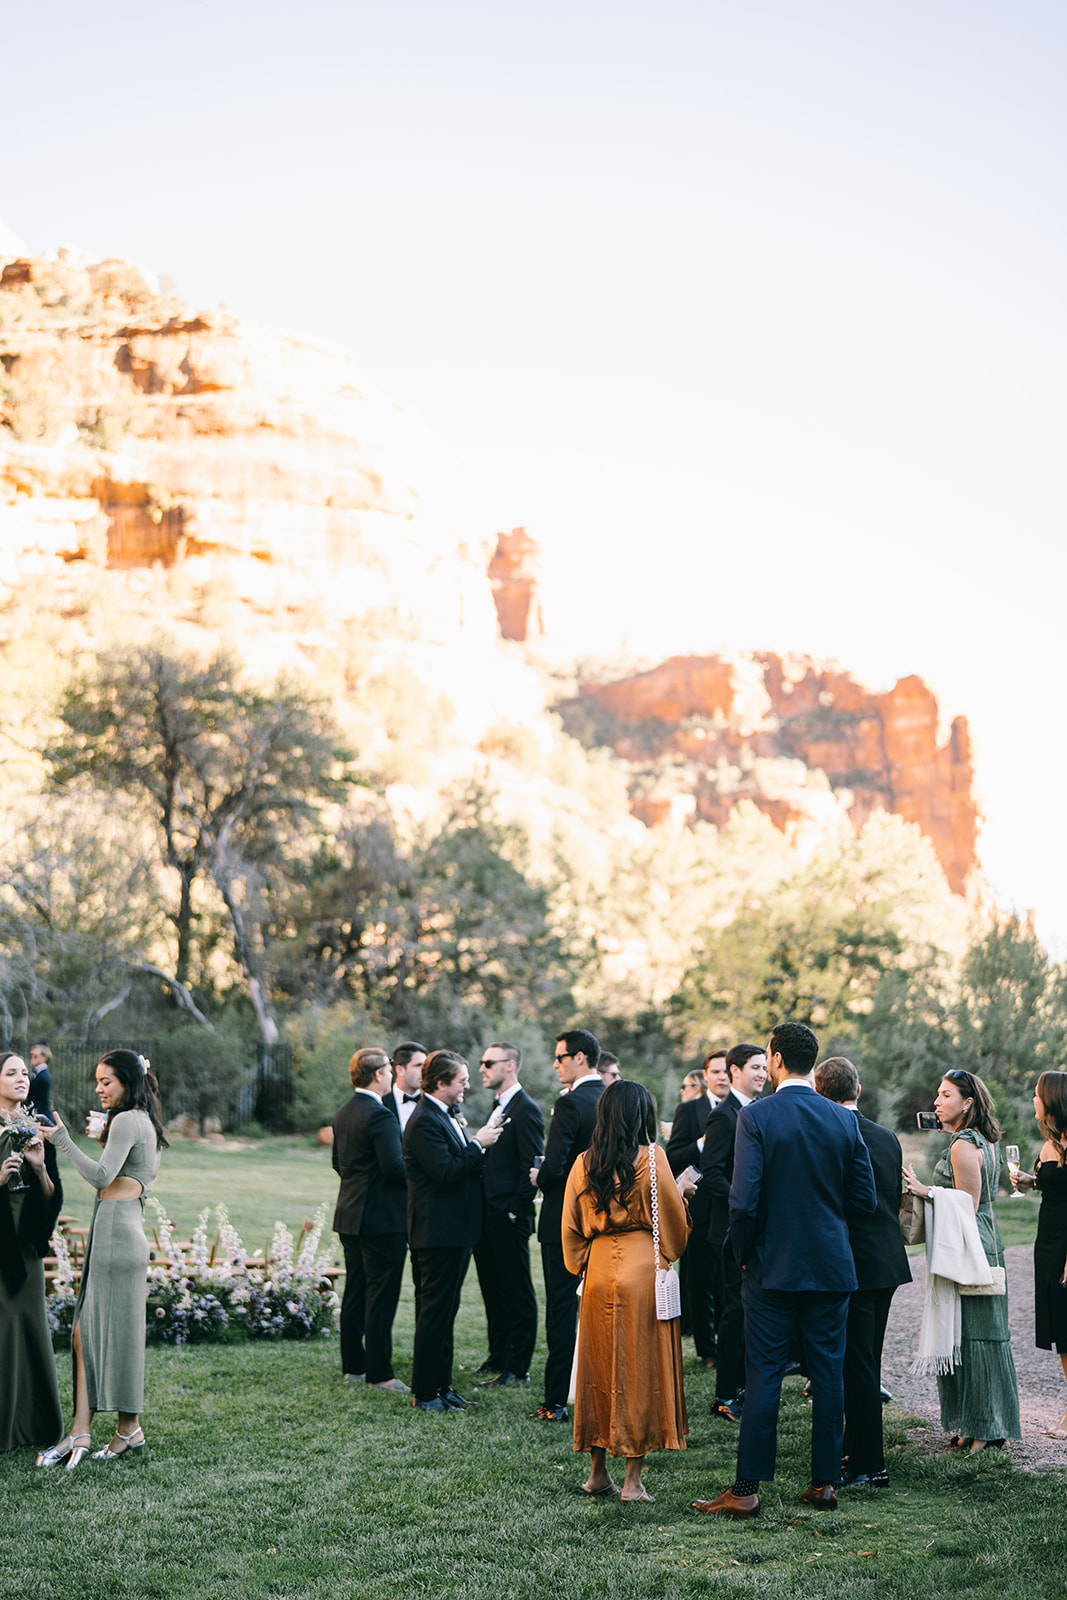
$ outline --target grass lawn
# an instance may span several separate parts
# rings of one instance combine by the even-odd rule
[[[202,1207],[224,1203],[249,1252],[269,1243],[274,1221],[282,1220],[296,1233],[305,1218],[310,1219],[321,1202],[328,1201],[330,1222],[339,1184],[331,1165],[331,1152],[305,1136],[254,1142],[177,1141],[162,1153],[160,1170],[153,1192],[176,1225],[178,1239],[189,1239]],[[61,1157],[59,1170],[64,1187],[64,1211],[88,1224],[92,1211],[94,1192]],[[90,1154],[99,1152],[91,1141],[80,1139],[78,1144]]]
[[[972,1459],[928,1458],[906,1441],[903,1418],[890,1416],[890,1490],[844,1493],[838,1514],[809,1513],[796,1498],[807,1481],[808,1410],[795,1379],[786,1384],[777,1481],[765,1487],[763,1515],[751,1524],[726,1524],[690,1512],[690,1499],[715,1492],[732,1479],[735,1431],[707,1415],[713,1378],[693,1362],[686,1368],[692,1448],[653,1457],[646,1477],[655,1505],[624,1507],[579,1496],[585,1461],[573,1456],[568,1426],[531,1422],[543,1349],[529,1390],[483,1394],[476,1412],[438,1417],[415,1412],[401,1400],[341,1383],[336,1337],[310,1344],[205,1346],[183,1351],[150,1349],[148,1359],[147,1461],[37,1472],[27,1451],[0,1457],[0,1481],[10,1509],[0,1532],[0,1594],[67,1600],[168,1600],[358,1596],[371,1600],[431,1596],[636,1600],[710,1595],[796,1597],[1022,1600],[1057,1590],[1067,1557],[1066,1479],[1024,1476],[993,1451]],[[183,1146],[167,1157],[175,1216],[188,1222],[243,1171],[254,1174],[262,1208],[247,1231],[263,1237],[276,1213],[297,1226],[310,1202],[333,1192],[327,1157],[285,1142],[264,1146],[232,1168],[233,1154]],[[457,1328],[458,1387],[473,1396],[471,1370],[485,1355],[483,1317],[472,1273]],[[397,1371],[409,1378],[413,1306],[407,1282],[397,1323]],[[61,1357],[61,1389],[69,1394],[69,1358]],[[110,1419],[100,1419],[95,1443],[105,1441]]]

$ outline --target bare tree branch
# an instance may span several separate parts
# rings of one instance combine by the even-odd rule
[[[214,1031],[213,1024],[198,1008],[184,984],[161,968],[142,959],[127,960],[124,964],[140,974],[153,976],[167,984],[177,1001],[185,1009],[208,1031]],[[111,1009],[110,1005],[104,1009]]]

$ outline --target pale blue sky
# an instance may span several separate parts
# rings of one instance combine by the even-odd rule
[[[1067,9],[1061,4],[931,0],[632,4],[197,4],[168,8],[101,1],[91,14],[65,1],[5,20],[3,219],[35,249],[70,242],[94,253],[128,255],[172,276],[187,297],[345,345],[383,389],[415,410],[454,451],[471,492],[475,532],[526,522],[543,539],[555,623],[582,649],[776,648],[832,655],[876,687],[916,670],[973,723],[985,811],[984,861],[1004,902],[1036,907],[1046,937],[1067,940],[1067,862],[1060,841],[1067,759],[1060,734],[1066,350],[1064,180]]]

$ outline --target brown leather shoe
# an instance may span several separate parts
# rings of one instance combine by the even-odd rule
[[[818,1510],[835,1510],[838,1506],[838,1501],[836,1493],[833,1487],[829,1485],[817,1486],[810,1484],[800,1496],[801,1502]]]
[[[736,1520],[743,1520],[757,1515],[760,1510],[760,1502],[758,1494],[743,1496],[737,1496],[728,1488],[712,1500],[700,1500],[692,1502],[692,1508],[700,1512],[711,1515],[724,1515]]]

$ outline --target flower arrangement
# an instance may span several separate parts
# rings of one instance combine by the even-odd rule
[[[73,1273],[68,1244],[62,1232],[57,1229],[53,1241],[53,1249],[56,1260],[53,1291],[46,1297],[46,1314],[54,1348],[69,1346],[71,1335],[76,1297],[73,1284]]]
[[[155,1244],[148,1272],[146,1311],[147,1341],[178,1346],[201,1342],[228,1342],[246,1339],[304,1339],[334,1331],[340,1300],[326,1274],[330,1259],[319,1249],[328,1208],[321,1206],[311,1223],[305,1223],[296,1242],[284,1223],[276,1223],[267,1258],[259,1252],[249,1256],[223,1205],[216,1206],[214,1238],[209,1244],[210,1207],[200,1213],[188,1257],[174,1243],[174,1226],[157,1200],[151,1197],[146,1204],[155,1212]],[[67,1299],[62,1294],[58,1269],[55,1293],[48,1297],[48,1314],[54,1342],[68,1339],[74,1300],[70,1290],[67,1258]]]
[[[39,1136],[41,1125],[30,1106],[21,1105],[12,1113],[0,1113],[0,1145],[9,1145],[11,1154],[21,1156],[27,1145]],[[9,1186],[11,1190],[24,1190],[26,1186],[20,1170]]]

